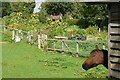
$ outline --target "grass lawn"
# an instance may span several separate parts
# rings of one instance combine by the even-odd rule
[[[82,66],[82,64],[86,58],[82,57],[72,57],[69,55],[64,53],[54,52],[48,52],[41,50],[43,49],[39,49],[35,46],[32,46],[28,44],[24,43],[9,43],[2,45],[2,60],[3,58],[2,67],[2,77],[5,78],[91,78],[104,78],[106,77],[108,73],[106,68],[101,65],[98,66],[94,68],[87,71],[83,70],[81,64]]]

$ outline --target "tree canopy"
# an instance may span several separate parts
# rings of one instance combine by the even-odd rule
[[[3,2],[2,5],[2,16],[10,15],[12,12],[21,12],[26,14],[30,14],[33,13],[33,10],[35,6],[35,3],[33,2]]]
[[[57,15],[61,13],[64,15],[62,16],[69,16],[71,17],[70,18],[77,19],[82,19],[86,20],[88,25],[95,25],[97,24],[98,26],[99,22],[98,20],[99,18],[102,19],[102,25],[107,25],[106,21],[107,19],[107,5],[103,3],[89,3],[73,2],[43,2],[41,7],[42,7],[40,12],[37,14],[39,14],[38,18],[39,16],[40,21],[45,22],[46,22],[46,18],[48,15],[55,14]],[[33,2],[16,2],[12,3],[4,2],[2,4],[2,16],[10,15],[13,12],[21,12],[25,15],[23,15],[24,17],[29,16],[29,14],[33,13],[33,10],[35,6],[35,3]],[[67,17],[68,21],[69,19],[68,20],[69,17]]]
[[[64,15],[68,15],[72,17],[74,19],[84,19],[88,20],[89,24],[94,25],[97,23],[99,18],[103,19],[101,20],[106,20],[107,18],[107,5],[103,3],[88,3],[72,2],[45,2],[42,4],[42,8],[49,14],[56,14],[56,15],[60,13],[62,13]]]

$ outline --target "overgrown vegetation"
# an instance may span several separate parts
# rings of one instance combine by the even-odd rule
[[[35,30],[33,29],[39,30],[48,31],[48,34],[49,38],[54,38],[54,36],[66,36],[70,37],[77,34],[87,36],[91,35],[94,36],[100,36],[99,40],[104,40],[107,38],[103,35],[106,31],[107,23],[107,6],[104,4],[80,3],[72,2],[68,3],[64,2],[65,3],[58,2],[60,3],[52,2],[54,3],[48,2],[46,2],[42,3],[42,7],[40,12],[37,14],[33,14],[32,12],[35,5],[35,4],[30,2],[26,3],[19,3],[15,2],[17,3],[3,3],[3,12],[4,10],[3,20],[5,21],[5,25],[11,27],[13,27],[27,31],[30,30]],[[53,16],[53,14],[57,15],[60,14],[60,13],[64,14],[62,15],[63,19],[61,23],[59,20],[53,21],[52,20],[50,17],[51,13]],[[100,35],[95,34],[98,33],[98,27],[99,27],[104,31],[100,33],[98,34]],[[101,22],[97,19],[100,18],[102,19]],[[29,8],[27,7],[30,6]],[[20,6],[17,6],[18,5]],[[57,7],[54,7],[55,6]]]

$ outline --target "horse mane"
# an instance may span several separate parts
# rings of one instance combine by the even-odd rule
[[[103,52],[104,56],[104,61],[103,65],[108,69],[108,51],[103,49],[101,51]]]

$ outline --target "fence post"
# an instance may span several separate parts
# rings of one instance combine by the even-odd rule
[[[5,26],[4,29],[5,32],[7,30],[7,26]]]
[[[41,44],[43,45],[41,45],[43,49],[44,47],[44,34],[42,32],[41,37]]]
[[[29,44],[31,40],[31,34],[29,30],[28,32],[28,40]]]
[[[17,29],[16,31],[16,35],[17,37],[19,33]]]
[[[13,28],[12,30],[12,40],[16,39],[15,38],[15,32]]]
[[[39,50],[41,47],[41,43],[40,38],[41,40],[40,33],[39,31],[38,34],[38,46]]]
[[[105,51],[105,43],[103,43],[102,47]]]
[[[45,50],[47,47],[47,34],[42,34],[42,46]]]
[[[62,51],[64,51],[64,41],[62,39],[61,43],[62,41]]]
[[[23,37],[23,34],[22,29],[20,33],[21,37],[20,35],[22,41]]]
[[[54,41],[53,45],[54,51],[55,49],[55,42],[57,41]]]
[[[78,57],[79,51],[79,45],[77,40],[76,45],[76,57]]]

